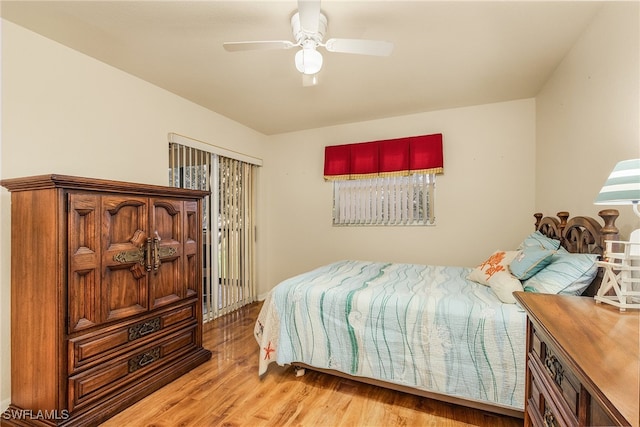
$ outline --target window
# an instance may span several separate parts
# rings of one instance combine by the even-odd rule
[[[333,225],[434,225],[434,202],[435,174],[414,174],[407,176],[392,176],[353,180],[334,180],[334,188]]]
[[[333,218],[333,225],[435,225],[434,207],[435,175],[444,172],[442,134],[433,134],[350,144],[325,146],[324,179],[333,182],[334,189]]]

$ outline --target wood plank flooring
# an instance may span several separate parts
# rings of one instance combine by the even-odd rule
[[[255,303],[204,325],[204,346],[213,352],[212,359],[103,423],[102,427],[143,426],[163,427],[188,426],[223,426],[227,427],[292,426],[432,426],[445,427],[464,426],[521,427],[524,422],[520,419],[502,416],[393,391],[307,370],[304,376],[296,377],[291,367],[285,368],[272,365],[262,379],[257,376],[258,348],[252,332],[261,303]]]

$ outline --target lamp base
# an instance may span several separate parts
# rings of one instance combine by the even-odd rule
[[[598,262],[598,266],[603,268],[604,274],[600,287],[594,298],[597,303],[606,303],[616,306],[622,311],[629,309],[640,309],[640,229],[632,231],[629,242],[619,241],[606,241],[606,249],[603,261]],[[613,251],[614,244],[623,250],[617,252]]]
[[[611,296],[607,295],[601,296],[596,295],[594,298],[597,303],[606,303],[618,307],[621,312],[627,311],[625,309],[640,309],[640,297],[635,297],[624,294],[625,295],[617,296],[619,295]]]

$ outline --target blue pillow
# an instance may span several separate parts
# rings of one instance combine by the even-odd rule
[[[557,252],[554,250],[546,249],[542,247],[532,246],[525,246],[523,250],[513,259],[509,265],[509,269],[512,275],[521,280],[526,280],[530,278],[547,266],[552,260],[552,256]]]
[[[550,238],[538,231],[535,231],[525,238],[522,243],[518,246],[517,250],[522,250],[527,247],[542,247],[546,249],[555,250],[560,247],[560,241],[555,239]]]
[[[598,256],[594,254],[574,254],[563,251],[559,251],[551,257],[551,263],[529,279],[523,283],[524,291],[554,294],[575,295],[581,295],[584,290],[588,287],[596,276],[598,267],[597,262]]]

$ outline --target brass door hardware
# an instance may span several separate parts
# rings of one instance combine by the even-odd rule
[[[161,240],[156,231],[156,237],[152,238],[151,237],[147,238],[139,248],[119,252],[113,256],[113,260],[121,264],[138,263],[145,268],[146,271],[157,271],[161,263],[161,259],[175,256],[177,254],[177,250],[172,247],[162,246],[158,245]]]

